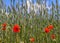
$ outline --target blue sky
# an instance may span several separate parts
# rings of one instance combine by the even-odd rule
[[[53,1],[54,4],[56,4],[56,0],[48,0],[47,1],[47,3],[45,4],[51,5],[52,3],[52,1]],[[3,0],[6,5],[6,7],[10,6],[10,0]],[[18,0],[21,2],[19,3],[22,4],[22,0]],[[58,0],[58,4],[60,5],[60,1]],[[36,1],[37,0],[33,0],[34,4]],[[17,0],[15,0],[15,5],[16,3]]]

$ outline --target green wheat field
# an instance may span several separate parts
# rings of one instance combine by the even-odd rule
[[[11,1],[10,5],[12,6],[8,6],[7,10],[6,7],[6,6],[2,0],[0,0],[0,43],[60,43],[60,12],[59,14],[60,10],[60,6],[58,4],[58,0],[56,0],[56,4],[55,5],[52,1],[51,3],[51,7],[52,5],[51,9],[46,8],[46,1],[47,0],[43,0],[45,1],[45,3],[42,4],[43,6],[40,6],[41,8],[38,14],[38,11],[36,14],[34,9],[36,8],[32,5],[30,5],[30,8],[32,6],[33,10],[30,10],[32,11],[28,13],[27,8],[28,8],[28,4],[25,5],[25,7],[23,3],[21,8],[19,4],[19,0],[18,0],[18,4],[17,2],[15,7],[14,4],[14,2],[16,1],[12,0]],[[40,5],[41,3],[38,2],[41,0],[37,0],[38,5]],[[39,8],[38,6],[37,10]],[[45,6],[44,8],[42,7]]]

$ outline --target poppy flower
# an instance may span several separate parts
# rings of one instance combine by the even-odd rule
[[[6,25],[8,24],[4,23],[2,25],[2,30],[6,30]]]
[[[44,31],[46,32],[44,33],[49,33],[51,31],[47,28],[46,27]]]
[[[2,25],[3,27],[7,27],[5,26],[8,24],[4,23]]]
[[[13,32],[16,32],[14,33],[20,32],[20,26],[17,24],[16,23],[13,27]]]
[[[6,30],[6,27],[2,27],[2,30]]]
[[[35,40],[36,39],[32,37],[28,40],[30,40],[30,42],[34,42]]]
[[[55,34],[52,34],[51,37],[51,39],[55,39],[56,38]]]
[[[54,27],[53,25],[49,25],[48,27],[51,31]]]

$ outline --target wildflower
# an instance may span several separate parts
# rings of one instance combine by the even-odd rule
[[[20,32],[20,26],[17,24],[16,23],[13,27],[13,32],[16,32],[14,33],[19,32]]]
[[[2,30],[6,30],[6,25],[8,24],[4,23],[2,25]]]
[[[49,33],[51,31],[47,28],[46,27],[44,31],[47,33]]]
[[[54,27],[53,25],[49,25],[48,27],[51,31]]]
[[[7,27],[5,26],[8,24],[4,23],[2,25],[3,27]]]
[[[28,40],[30,40],[30,42],[34,42],[35,40],[36,39],[32,37]]]
[[[51,39],[55,39],[56,38],[55,34],[52,34],[51,37]]]
[[[2,30],[6,30],[6,26],[5,29],[3,26]]]

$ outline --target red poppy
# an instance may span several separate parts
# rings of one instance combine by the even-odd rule
[[[7,29],[3,27],[2,30],[6,30]]]
[[[49,25],[48,27],[51,31],[54,27],[53,25]]]
[[[30,40],[30,42],[34,42],[35,40],[36,39],[32,37],[28,40]]]
[[[4,23],[2,25],[2,30],[6,30],[6,25],[8,24]]]
[[[56,38],[55,34],[52,34],[51,37],[51,39],[55,39]]]
[[[51,31],[47,28],[46,27],[44,31],[47,33],[49,33]]]
[[[16,32],[14,33],[19,32],[20,32],[20,26],[17,24],[16,23],[13,27],[13,32]]]
[[[5,26],[8,24],[4,23],[2,25],[3,27],[7,27]]]

